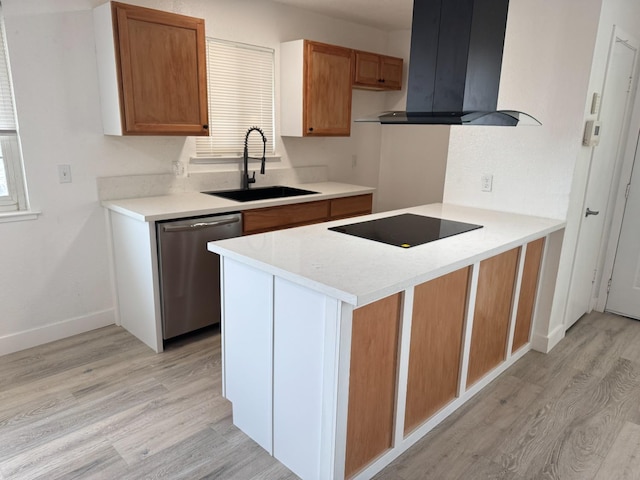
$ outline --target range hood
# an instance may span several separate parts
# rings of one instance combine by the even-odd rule
[[[512,126],[520,124],[541,125],[538,121],[530,115],[513,110],[497,110],[497,103],[508,9],[508,0],[414,0],[406,112],[388,112],[378,116],[376,120],[383,124],[493,125]]]

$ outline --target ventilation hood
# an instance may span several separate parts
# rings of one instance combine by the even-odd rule
[[[512,110],[497,110],[497,103],[508,9],[508,0],[414,0],[406,112],[386,112],[375,119],[383,124],[400,124],[493,125],[512,126],[525,124],[541,125],[536,119],[525,113]]]

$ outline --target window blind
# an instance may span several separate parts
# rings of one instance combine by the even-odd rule
[[[13,94],[6,41],[4,20],[1,3],[0,4],[0,212],[23,210],[28,209],[23,173],[22,159],[17,131]]]
[[[262,129],[267,139],[266,154],[274,154],[274,49],[209,38],[207,38],[207,67],[209,122],[209,137],[196,137],[196,157],[210,157],[230,155],[242,155],[245,135],[249,127],[256,126]],[[249,156],[262,156],[263,143],[259,135],[251,135],[249,142]]]
[[[16,132],[16,127],[14,111],[13,98],[10,79],[8,62],[5,53],[6,51],[4,25],[4,21],[0,21],[0,130]]]

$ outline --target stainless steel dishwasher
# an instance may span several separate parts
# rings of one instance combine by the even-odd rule
[[[213,216],[185,218],[176,220],[157,222],[157,228],[163,334],[165,340],[194,330],[220,322],[220,260],[218,255],[207,250],[207,242],[211,241],[240,236],[242,232],[242,217],[240,213]]]

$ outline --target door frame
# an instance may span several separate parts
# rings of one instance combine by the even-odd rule
[[[604,312],[606,305],[610,280],[612,276],[616,252],[621,231],[626,203],[626,188],[630,182],[636,156],[636,148],[640,133],[640,95],[638,91],[640,83],[638,79],[640,75],[640,45],[637,39],[615,25],[609,53],[609,60],[612,55],[615,42],[619,39],[636,51],[635,63],[633,68],[634,78],[631,88],[630,111],[626,113],[627,117],[627,130],[625,134],[623,153],[617,160],[605,218],[611,219],[608,234],[605,229],[598,265],[602,266],[599,276],[599,288],[591,294],[598,294],[594,307],[597,311]]]

